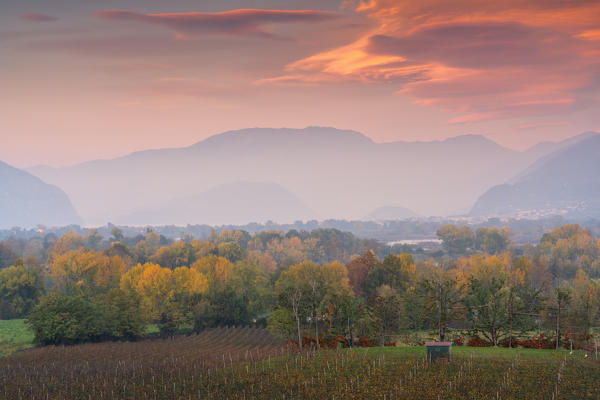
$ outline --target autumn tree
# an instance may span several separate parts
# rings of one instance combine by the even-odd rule
[[[57,256],[66,253],[70,251],[77,250],[85,246],[85,239],[80,235],[76,233],[67,233],[60,237],[54,244],[51,252],[51,256]]]
[[[378,261],[374,252],[372,251],[367,251],[361,256],[353,258],[346,266],[348,273],[349,282],[354,294],[357,296],[365,296],[365,286],[367,277],[370,271],[377,265]]]
[[[204,274],[207,278],[211,286],[218,284],[224,284],[228,283],[232,275],[232,265],[230,261],[225,258],[214,255],[198,259],[191,267],[193,269]]]
[[[379,287],[383,285],[388,285],[399,294],[403,293],[405,290],[416,282],[416,269],[413,257],[410,254],[392,255],[387,256],[382,262],[377,264],[371,269],[367,275],[365,283],[365,292],[370,296],[374,295]]]
[[[184,266],[190,266],[195,260],[195,255],[193,251],[192,246],[183,241],[176,241],[170,245],[161,247],[149,258],[152,262],[166,268],[173,269]]]
[[[101,253],[82,248],[78,250],[71,250],[65,253],[62,253],[54,257],[52,262],[49,266],[49,275],[53,279],[56,289],[63,291],[65,293],[91,296],[99,292],[108,290],[119,286],[120,279],[126,268],[125,264],[119,256],[110,257]]]
[[[594,240],[589,230],[585,230],[581,226],[574,224],[570,224],[555,228],[549,233],[544,234],[540,242],[539,248],[540,254],[540,260],[547,265],[553,277],[554,286],[559,286],[564,279],[570,280],[574,278],[577,270],[581,268],[588,273],[593,272],[592,266],[594,262],[600,255],[600,248],[597,241]]]
[[[150,261],[151,257],[155,254],[160,247],[167,244],[165,240],[158,234],[150,231],[146,234],[145,238],[137,243],[133,251],[136,256],[138,263],[144,263]]]

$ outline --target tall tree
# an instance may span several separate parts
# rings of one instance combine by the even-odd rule
[[[598,283],[591,281],[585,271],[579,269],[573,282],[573,304],[575,321],[582,334],[587,337],[598,318],[600,307],[600,293]]]
[[[367,277],[370,271],[377,265],[378,261],[374,252],[371,250],[358,257],[353,258],[346,266],[348,273],[349,282],[355,295],[358,296],[365,296],[365,286]]]
[[[502,270],[500,265],[488,265],[484,264],[479,268],[468,278],[466,293],[463,302],[468,311],[468,316],[471,322],[473,330],[482,334],[493,346],[497,346],[500,339],[508,333],[510,318],[508,311],[509,289],[506,285],[507,281],[506,273]]]
[[[456,319],[460,314],[459,304],[461,300],[461,292],[458,286],[457,279],[452,273],[444,271],[440,267],[436,267],[424,276],[420,283],[425,298],[426,314],[430,323],[433,323],[438,329],[439,340],[444,341],[449,323]]]
[[[398,294],[402,294],[405,290],[416,282],[416,267],[412,256],[408,254],[403,254],[399,255],[388,255],[382,262],[377,264],[374,268],[370,270],[367,276],[365,284],[365,291],[370,296],[375,295],[378,288],[383,285],[387,285],[394,289]]]

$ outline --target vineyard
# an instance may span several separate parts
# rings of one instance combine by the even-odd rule
[[[490,349],[456,348],[451,362],[426,362],[423,348],[370,348],[293,352],[264,330],[252,328],[217,328],[195,335],[167,340],[150,340],[138,342],[89,344],[67,347],[46,347],[34,349],[8,359],[0,360],[0,397],[8,399],[271,399],[542,399],[600,399],[600,363],[592,357],[570,356],[568,352],[545,350]]]

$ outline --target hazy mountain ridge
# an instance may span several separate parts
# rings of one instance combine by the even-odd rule
[[[316,214],[291,193],[279,185],[271,182],[238,182],[214,187],[199,195],[175,200],[168,203],[159,209],[136,212],[119,218],[122,223],[139,226],[150,225],[168,225],[207,224],[211,225],[275,221],[289,223],[299,220],[308,220],[317,218]]]
[[[144,210],[161,209],[176,199],[197,196],[214,187],[235,182],[270,182],[282,185],[323,218],[363,218],[382,204],[401,204],[421,215],[447,215],[467,212],[479,195],[493,185],[505,182],[535,161],[530,153],[513,151],[479,135],[465,135],[440,141],[376,143],[358,132],[319,127],[311,127],[303,129],[286,129],[256,128],[225,132],[184,148],[140,151],[111,160],[96,160],[65,168],[32,167],[31,172],[65,190],[89,224],[119,223],[119,217]]]
[[[68,197],[62,190],[55,186],[47,184],[37,177],[25,171],[13,167],[0,161],[0,228],[9,228],[13,226],[33,227],[39,224],[51,226],[56,226],[82,223],[81,219],[75,210]]]
[[[596,134],[586,133],[577,140],[569,142],[567,146],[541,158],[517,176],[514,182],[492,187],[478,199],[471,212],[472,215],[491,215],[530,214],[534,216],[545,215],[549,213],[586,216],[600,216],[600,135]]]
[[[384,207],[379,207],[371,212],[371,213],[363,219],[367,220],[384,221],[401,220],[418,217],[419,215],[407,208],[398,206],[382,206]]]

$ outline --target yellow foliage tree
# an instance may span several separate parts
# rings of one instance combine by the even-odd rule
[[[80,250],[72,250],[62,254],[55,256],[49,266],[49,274],[53,279],[58,289],[64,291],[85,295],[91,295],[99,291],[108,289],[118,287],[121,275],[125,272],[126,266],[123,260],[118,256],[110,257],[92,250],[78,249]]]
[[[212,256],[204,257],[196,261],[191,268],[205,275],[210,284],[217,282],[226,283],[231,279],[232,267],[231,263],[225,258],[216,256]]]
[[[173,272],[173,282],[176,294],[180,296],[192,296],[205,293],[208,288],[208,281],[205,275],[197,270],[185,267],[178,267]]]

